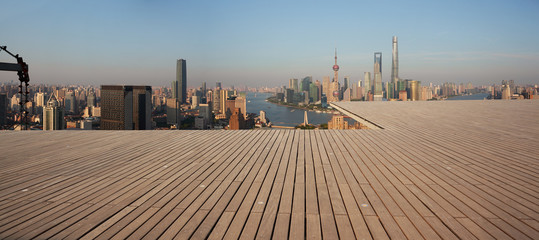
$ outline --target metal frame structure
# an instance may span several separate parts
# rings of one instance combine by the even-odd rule
[[[21,130],[28,130],[28,112],[25,107],[27,102],[29,102],[28,96],[29,92],[28,88],[30,79],[29,78],[28,70],[28,66],[18,54],[13,54],[9,51],[8,51],[6,46],[0,46],[0,51],[4,51],[13,57],[17,59],[17,63],[6,63],[0,62],[0,71],[17,71],[19,78],[20,83],[19,88],[19,93],[21,97],[19,102],[20,108],[21,118],[20,122]]]

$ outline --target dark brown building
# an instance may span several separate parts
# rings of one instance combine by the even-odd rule
[[[235,109],[231,116],[230,115],[229,126],[229,130],[234,130],[245,129],[245,120],[240,108],[235,108]]]
[[[150,130],[152,125],[151,122],[151,86],[132,86],[110,85],[101,85],[101,129],[106,130]]]
[[[232,99],[227,99],[226,102],[225,107],[226,105],[224,112],[225,110],[226,117],[228,120],[235,110],[235,98],[230,98]]]

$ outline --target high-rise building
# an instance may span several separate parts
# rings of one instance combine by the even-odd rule
[[[322,91],[323,95],[327,96],[326,97],[330,95],[331,94],[330,89],[330,77],[328,76],[324,76],[323,78],[322,87]]]
[[[229,91],[225,90],[221,90],[220,93],[220,103],[221,107],[220,108],[220,112],[223,114],[225,114],[227,110],[227,107],[226,102],[230,95],[229,96]],[[232,109],[231,111],[233,111]]]
[[[301,92],[302,91],[309,91],[310,85],[312,82],[312,76],[308,76],[304,78],[303,78],[300,83],[299,91]]]
[[[167,124],[171,125],[175,125],[179,126],[181,122],[181,116],[180,112],[181,106],[180,107],[178,102],[176,98],[166,98],[166,104],[167,120]]]
[[[399,78],[397,82],[396,89],[397,93],[400,93],[400,91],[405,91],[406,89],[406,81],[400,79]],[[399,94],[396,94],[395,97],[398,97]]]
[[[243,116],[245,120],[247,117],[246,105],[247,101],[246,102],[246,97],[242,96],[238,96],[240,97],[236,97],[235,102],[235,108],[239,108],[241,113],[243,113]]]
[[[284,94],[284,102],[287,103],[294,103],[294,90],[289,88],[287,88]]]
[[[318,99],[321,99],[322,93],[322,86],[319,80],[316,80],[314,84],[315,84],[315,85],[318,89]]]
[[[381,73],[382,71],[382,53],[380,52],[375,52],[374,55],[374,73]]]
[[[425,86],[421,87],[420,88],[420,99],[421,101],[425,101],[432,98],[431,93],[430,95],[429,87]]]
[[[52,94],[43,110],[43,130],[60,130],[65,128],[64,125],[64,111],[63,109],[57,100],[54,94]]]
[[[222,88],[221,83],[222,82],[216,82],[216,89],[221,89]]]
[[[206,93],[205,97],[206,99],[206,103],[210,104],[211,103],[213,102],[213,92],[210,88],[210,90],[207,90]]]
[[[364,83],[365,93],[366,95],[368,91],[372,91],[372,87],[371,74],[370,72],[364,72]]]
[[[289,88],[293,89],[295,91],[293,92],[298,92],[299,88],[298,83],[298,79],[293,78],[289,80]]]
[[[70,113],[77,114],[77,107],[76,100],[74,92],[70,91],[65,94],[65,98],[64,103],[66,112]]]
[[[221,90],[217,88],[213,91],[213,97],[212,106],[213,110],[215,113],[220,112],[221,107],[220,94]]]
[[[311,102],[315,102],[319,101],[319,88],[313,83],[311,83],[309,89],[309,97]]]
[[[352,98],[352,93],[351,88],[348,88],[343,92],[342,101],[350,101]]]
[[[232,115],[230,116],[229,123],[229,129],[231,130],[235,130],[244,129],[245,127],[245,121],[243,117],[243,115],[240,109],[239,108],[235,108],[233,111]]]
[[[202,89],[202,95],[205,96],[206,94],[207,89],[206,88],[206,82],[203,82],[201,87]]]
[[[375,52],[374,55],[374,97],[375,101],[377,100],[381,100],[382,96],[382,53],[380,52]]]
[[[396,90],[395,85],[396,83],[391,82],[387,82],[386,91],[386,96],[387,94],[386,98],[389,99],[393,99],[397,98],[395,96],[395,92]]]
[[[187,89],[186,85],[187,79],[186,71],[187,73],[186,64],[186,60],[182,59],[178,59],[177,62],[176,76],[176,80],[172,84],[172,97],[178,99],[179,104],[183,104],[186,103],[187,97]]]
[[[101,85],[101,129],[106,130],[151,130],[152,123],[151,122],[151,86],[130,86],[108,85]]]
[[[398,79],[398,49],[397,36],[393,36],[392,47],[392,66],[391,81],[395,86]]]
[[[88,94],[87,99],[87,107],[92,107],[96,106],[96,97],[94,91],[90,91]]]
[[[35,97],[36,107],[42,107],[46,106],[46,93],[42,92],[39,92],[35,94]]]
[[[211,116],[211,110],[209,104],[200,104],[199,107],[199,116],[201,116],[209,120],[210,120]]]
[[[210,127],[212,120],[211,116],[211,112],[210,105],[208,104],[200,104],[199,107],[199,115],[195,120],[195,128],[198,129],[208,129],[208,127]]]
[[[504,100],[510,100],[512,96],[511,89],[511,85],[509,84],[506,84],[502,85],[502,95],[501,99]]]
[[[66,90],[64,89],[60,89],[56,90],[54,94],[56,95],[56,97],[57,101],[64,98],[65,96]]]
[[[410,101],[419,101],[420,99],[420,85],[418,81],[413,80],[409,81],[409,83],[410,86],[409,89],[408,97],[409,96]]]
[[[327,108],[327,106],[328,108],[327,99],[326,95],[322,95],[321,100],[321,104],[323,108]]]
[[[7,124],[7,105],[8,107],[7,100],[7,95],[5,94],[0,94],[0,129],[2,129],[2,125],[3,126]]]
[[[224,102],[226,102],[225,107],[225,112],[226,117],[228,120],[233,113],[236,105],[235,97],[231,97]]]
[[[514,80],[509,80],[508,83],[510,90],[511,95],[517,92],[516,91]]]
[[[194,94],[191,98],[191,107],[192,109],[196,109],[199,105],[200,104],[200,100],[199,96],[195,95]]]
[[[350,78],[349,76],[345,76],[344,78],[343,89],[345,90],[349,88],[350,86]]]
[[[14,94],[10,100],[10,107],[12,111],[19,111],[20,107],[19,101],[20,103],[20,97],[19,99],[20,94]]]

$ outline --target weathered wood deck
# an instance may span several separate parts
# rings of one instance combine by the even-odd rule
[[[382,239],[451,239],[498,238],[539,239],[539,101],[447,101],[443,102],[337,103],[342,107],[382,126],[384,130],[350,130],[192,131],[64,131],[42,132],[0,132],[0,238],[41,239],[45,238],[154,239],[186,238],[203,239],[271,238]]]

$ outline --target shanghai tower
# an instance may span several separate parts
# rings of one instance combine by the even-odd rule
[[[393,98],[397,98],[400,89],[398,87],[399,80],[398,73],[398,49],[397,36],[393,36],[392,43],[392,63],[391,84],[390,90],[392,99]]]

